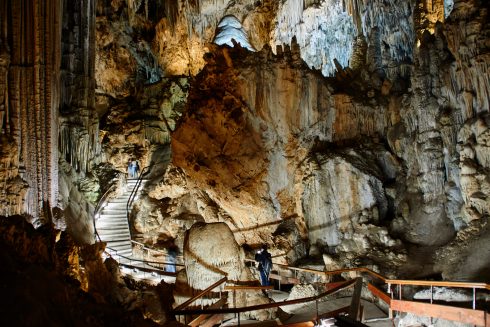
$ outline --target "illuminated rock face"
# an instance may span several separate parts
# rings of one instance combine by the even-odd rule
[[[340,72],[333,83],[312,72],[298,60],[303,54],[299,45],[273,56],[267,48],[254,55],[232,49],[215,49],[207,58],[208,64],[195,80],[199,88],[190,93],[187,111],[172,138],[173,164],[184,171],[186,189],[193,194],[202,194],[196,202],[197,212],[207,221],[223,220],[230,224],[239,243],[256,244],[264,242],[280,244],[275,250],[290,260],[312,253],[329,251],[346,264],[359,261],[375,263],[390,258],[400,264],[406,259],[401,240],[424,246],[441,246],[452,240],[457,232],[463,233],[473,219],[487,219],[486,181],[482,174],[486,166],[487,94],[489,87],[486,71],[489,60],[487,46],[476,35],[485,35],[488,27],[481,23],[488,13],[457,3],[446,24],[436,27],[442,2],[433,7],[433,30],[412,28],[406,40],[414,40],[420,30],[420,44],[399,57],[392,53],[392,62],[413,58],[413,64],[380,74],[375,73],[377,56],[366,45],[366,64],[356,66],[357,71]],[[157,189],[155,197],[164,198],[164,188],[175,202],[179,197],[169,179]],[[469,50],[459,45],[468,35],[474,35]],[[470,28],[458,29],[470,16],[476,22]],[[292,220],[286,235],[276,232]],[[301,244],[306,241],[306,247],[295,247],[287,244]],[[407,88],[407,80],[402,76],[409,77],[411,87]]]
[[[335,251],[347,260],[370,252],[373,247],[401,249],[401,243],[390,236],[387,228],[389,205],[385,181],[400,178],[400,166],[393,154],[375,139],[385,132],[389,124],[388,116],[395,106],[361,103],[348,94],[334,94],[332,87],[321,76],[310,71],[301,61],[298,46],[275,58],[267,48],[256,55],[248,54],[245,50],[217,49],[208,58],[208,64],[198,76],[196,82],[200,89],[191,92],[188,101],[188,110],[172,136],[173,165],[180,167],[184,173],[178,180],[169,174],[151,196],[183,201],[189,192],[197,197],[195,214],[201,215],[207,222],[224,221],[229,225],[239,243],[253,246],[263,243],[275,244],[273,251],[280,259],[295,260],[309,254],[317,254],[326,251]],[[358,141],[361,134],[368,138],[356,147],[338,147],[335,143]],[[396,191],[390,190],[391,202]]]

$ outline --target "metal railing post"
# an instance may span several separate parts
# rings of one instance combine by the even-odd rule
[[[387,285],[388,287],[387,286],[388,295],[389,293],[391,299],[393,299],[393,291],[391,285],[391,283],[388,283]],[[388,317],[391,319],[393,318],[393,311],[390,305]]]
[[[236,291],[234,288],[233,293],[233,305],[235,309],[236,307]],[[236,314],[235,312],[235,316],[236,318]]]
[[[472,306],[474,311],[476,308],[476,288],[473,287],[473,304]]]

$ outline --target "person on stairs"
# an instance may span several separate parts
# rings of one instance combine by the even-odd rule
[[[133,161],[131,158],[129,161],[128,159],[128,169],[127,167],[128,172],[128,176],[129,178],[133,178],[134,174],[134,170]]]
[[[168,249],[167,251],[168,251],[167,265],[165,269],[168,272],[176,273],[176,258],[178,254],[178,248],[175,244],[171,244]]]
[[[268,286],[270,285],[269,276],[272,266],[272,259],[271,255],[267,250],[267,246],[265,243],[260,250],[256,253],[255,258],[255,259],[258,263],[258,268],[260,275],[260,279],[262,287],[263,286]]]
[[[133,160],[134,176],[136,178],[137,178],[139,174],[140,169],[139,164],[139,163],[136,159],[134,162]]]

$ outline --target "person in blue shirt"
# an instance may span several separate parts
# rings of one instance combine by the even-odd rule
[[[174,245],[171,245],[168,249],[168,255],[166,271],[175,273],[176,271],[176,266],[175,266],[177,254],[178,254],[178,247]]]
[[[267,245],[264,244],[261,249],[256,253],[255,258],[255,259],[258,263],[258,268],[260,275],[261,286],[268,286],[270,285],[269,276],[272,266],[272,259],[271,255],[267,250]]]

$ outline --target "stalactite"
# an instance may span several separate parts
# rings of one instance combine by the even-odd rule
[[[165,0],[164,3],[164,11],[170,26],[172,30],[173,31],[178,18],[179,6],[179,1],[173,0]]]
[[[364,2],[361,0],[348,0],[346,3],[346,10],[353,18],[356,27],[358,32],[358,34],[362,34],[362,24],[361,17],[362,13],[365,9],[364,6]]]
[[[444,77],[444,83],[445,87],[442,90],[443,96],[448,100],[450,104],[456,108],[464,108],[461,111],[461,119],[464,121],[490,110],[490,74],[489,53],[488,49],[485,45],[484,37],[489,34],[490,30],[488,23],[488,11],[476,11],[477,6],[461,1],[455,1],[455,6],[452,13],[453,23],[445,25],[442,31],[447,41],[448,47],[455,59],[448,72]]]
[[[211,1],[195,0],[181,0],[183,8],[185,19],[187,19],[188,31],[189,36],[194,35],[198,36],[200,40],[203,40],[206,32],[209,28],[214,31],[219,21],[224,14],[229,2],[228,0],[215,0]]]
[[[409,2],[402,0],[393,0],[388,2],[380,0],[376,0],[360,3],[356,0],[358,4],[358,9],[361,13],[362,27],[362,34],[368,37],[368,46],[371,50],[371,55],[375,55],[376,62],[375,66],[379,66],[379,58],[382,59],[381,65],[389,79],[394,80],[397,76],[405,77],[409,76],[408,67],[403,63],[412,61],[413,57],[413,46],[415,38],[411,6]],[[371,40],[375,42],[371,44]]]
[[[61,77],[63,94],[61,98],[60,133],[60,152],[63,158],[72,165],[75,170],[83,176],[91,170],[91,164],[98,162],[96,158],[100,153],[98,118],[95,108],[94,62],[95,18],[94,0],[83,1],[79,8],[74,12],[73,16],[67,15],[64,26],[62,42],[64,46],[63,59],[61,66]],[[131,10],[137,11],[142,4],[142,0],[138,1],[128,1],[128,5]],[[70,0],[64,0],[66,7],[70,5]],[[84,65],[76,65],[72,62],[80,62]]]

